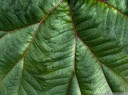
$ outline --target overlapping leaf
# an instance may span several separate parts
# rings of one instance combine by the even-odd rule
[[[89,95],[110,94],[114,92],[121,93],[128,92],[128,48],[127,44],[128,34],[128,23],[128,17],[117,10],[111,6],[102,2],[98,2],[93,0],[50,0],[52,1],[44,0],[2,0],[0,3],[1,7],[0,8],[0,95]]]

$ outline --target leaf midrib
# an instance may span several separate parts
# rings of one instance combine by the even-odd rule
[[[35,23],[34,23],[21,27],[11,30],[6,31],[2,30],[0,30],[1,33],[1,31],[4,32],[8,32],[5,34],[1,37],[0,38],[0,39],[4,36],[9,33],[14,32],[17,30],[21,30],[20,29],[28,27],[39,23],[45,18],[45,16],[47,16],[53,12],[63,1],[66,1],[64,0],[63,0],[59,2],[55,7],[50,10],[51,11],[47,13],[41,20]],[[126,17],[128,17],[128,15],[124,13],[118,9],[114,6],[109,3],[102,2],[98,0],[95,1],[98,2],[99,2],[108,6],[109,7],[110,7],[115,10],[121,14]],[[70,0],[67,0],[68,4],[71,5],[69,4]]]
[[[31,26],[37,24],[39,24],[37,29],[38,31],[38,27],[39,28],[41,23],[55,10],[64,0],[62,0],[57,4],[55,5],[57,6],[55,6],[44,16],[43,17],[41,20],[35,23],[34,23],[21,27],[11,30],[6,31],[2,30],[0,30],[0,31],[5,32],[7,33],[5,34],[4,35],[0,37],[0,40],[2,38],[9,33],[14,32],[21,29]]]
[[[35,23],[35,24],[39,24],[35,32],[34,33],[34,34],[30,42],[30,43],[27,48],[25,52],[22,57],[18,60],[19,61],[15,63],[17,63],[25,57],[29,51],[32,43],[33,43],[35,37],[40,26],[45,19],[59,6],[64,0],[63,0],[57,4],[49,13],[42,18],[39,22]],[[73,49],[75,49],[74,64],[74,70],[76,70],[76,62],[75,64],[76,58],[76,43],[77,39],[80,39],[82,42],[85,46],[85,47],[89,48],[88,49],[97,61],[100,65],[105,65],[103,63],[99,61],[99,60],[92,51],[93,50],[89,50],[91,49],[84,43],[86,42],[83,42],[83,40],[78,36],[75,26],[72,15],[71,11],[71,7],[70,9],[70,14],[73,26],[75,34],[75,48]],[[14,32],[17,30],[30,26],[35,25],[33,24],[31,24],[24,27],[22,27],[9,31],[10,32],[5,31],[3,32],[7,32],[5,35],[0,38],[1,39],[2,38],[9,33]],[[116,12],[119,12],[125,16],[128,16],[128,15],[125,14],[119,10],[114,7],[114,6],[107,3],[107,5],[111,7],[116,10],[118,11]],[[117,74],[119,78],[120,78],[125,82],[127,83],[127,81],[125,81],[122,77],[121,78],[119,74],[112,70],[115,74]],[[12,67],[11,69],[8,73],[13,69]],[[77,74],[75,71],[76,76],[77,78]],[[109,69],[111,70],[110,67]],[[0,31],[2,31],[1,29]],[[70,5],[69,6],[70,8]],[[101,67],[102,69],[102,66]],[[73,75],[74,77],[74,74]],[[79,86],[79,83],[78,84]]]
[[[115,10],[126,17],[128,17],[128,14],[123,13],[123,12],[111,4],[107,2],[102,2],[99,0],[96,1],[99,2],[100,2],[108,6],[109,7],[113,8]]]
[[[79,83],[77,76],[76,69],[76,61],[75,63],[76,59],[76,42],[79,38],[80,40],[83,44],[91,53],[97,62],[100,64],[102,70],[104,68],[101,66],[106,66],[108,68],[114,73],[122,80],[123,80],[123,82],[127,84],[127,81],[120,75],[115,71],[104,64],[100,61],[97,57],[88,46],[87,44],[86,46],[86,44],[79,36],[77,32],[77,30],[75,26],[74,20],[73,19],[72,10],[70,6],[70,3],[68,2],[69,7],[70,11],[70,16],[72,21],[72,25],[75,33],[75,49],[74,53],[75,51],[74,65],[74,70],[76,71],[74,71],[76,75],[77,80],[79,88],[80,88]],[[104,4],[106,4],[116,10],[118,11],[116,12],[119,12],[125,16],[126,16],[124,13],[117,9],[113,6],[107,3]],[[103,73],[105,78],[112,92],[112,89],[109,84],[105,76],[104,71]],[[70,1],[71,0],[69,0],[69,1]],[[102,3],[103,3],[103,2],[102,1]],[[73,75],[74,75],[74,74],[73,73]],[[69,86],[70,88],[70,85]]]
[[[56,9],[64,0],[62,0],[62,1],[58,3],[55,7],[51,9],[51,11],[40,20],[41,21],[35,24],[39,24],[36,30],[35,32],[34,30],[34,34],[31,39],[31,40],[24,53],[23,52],[23,56],[21,56],[21,57],[16,63],[9,71],[3,79],[2,81],[6,78],[8,74],[12,71],[13,67],[15,67],[17,63],[25,57],[29,51],[32,44],[36,35],[39,28],[43,21]],[[0,39],[4,37],[9,33],[11,32],[15,32],[16,30],[24,28],[24,27],[20,28],[19,28],[12,31],[8,32],[0,38]],[[35,25],[33,24],[29,25],[27,26],[30,26]],[[21,82],[19,87],[20,89],[21,84]],[[22,73],[21,75],[23,75],[23,70]],[[26,25],[25,27],[27,27]],[[22,76],[20,77],[22,78]],[[24,65],[23,64],[23,66],[24,66]],[[21,80],[22,80],[23,79],[21,79]],[[19,91],[18,92],[19,94]]]

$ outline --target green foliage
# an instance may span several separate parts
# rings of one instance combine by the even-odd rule
[[[107,0],[107,2],[100,2],[97,0],[0,0],[0,95],[98,95],[115,93],[119,93],[128,92],[128,33],[127,0]]]

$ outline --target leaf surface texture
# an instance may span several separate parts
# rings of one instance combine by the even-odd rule
[[[98,0],[32,0],[0,0],[0,66],[0,95],[97,95],[128,92],[128,28],[127,5],[125,0],[120,1],[118,0],[108,0],[107,3],[96,1]],[[124,4],[125,8],[121,5]]]

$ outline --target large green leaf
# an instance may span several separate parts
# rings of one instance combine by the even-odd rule
[[[128,27],[128,18],[125,13],[121,9],[120,4],[122,1],[125,5],[125,0],[121,1],[117,0],[117,5],[113,4],[111,5],[107,3],[96,1],[98,0],[32,0],[0,0],[0,95],[97,95],[117,93],[128,93]]]

